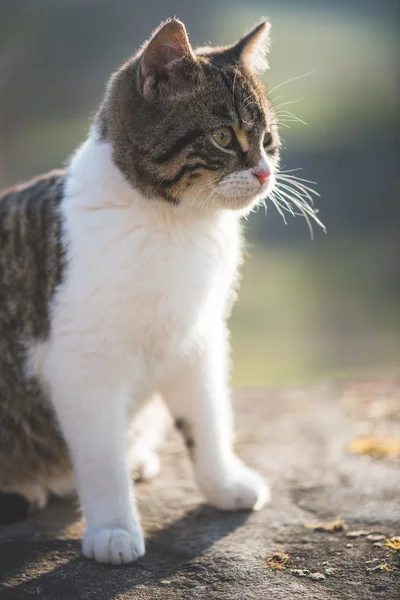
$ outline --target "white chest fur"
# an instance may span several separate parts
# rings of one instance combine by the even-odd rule
[[[62,339],[74,346],[81,344],[87,351],[126,361],[141,359],[151,371],[162,372],[176,356],[186,353],[192,345],[199,341],[206,329],[213,326],[214,319],[220,319],[230,293],[240,254],[240,236],[238,218],[234,213],[226,211],[208,215],[180,210],[163,203],[141,198],[124,180],[112,162],[110,147],[90,137],[72,161],[71,174],[66,187],[66,197],[63,206],[68,244],[68,263],[67,274],[56,300],[53,313],[53,340]]]
[[[144,553],[143,537],[137,515],[126,455],[130,428],[143,401],[155,392],[160,392],[173,418],[186,425],[182,432],[191,451],[197,481],[210,502],[221,509],[260,508],[268,497],[268,490],[260,477],[241,463],[232,449],[232,422],[227,385],[227,347],[223,319],[240,255],[240,237],[238,217],[235,213],[219,211],[207,215],[181,210],[164,203],[139,197],[122,178],[111,160],[109,147],[90,138],[73,159],[62,206],[68,250],[65,278],[54,299],[50,340],[36,350],[34,367],[48,387],[59,422],[70,452],[79,493],[87,522],[83,546],[84,555],[106,562],[128,562]],[[135,454],[143,460],[145,450],[135,434],[129,453],[130,461]],[[158,413],[148,430],[162,424]]]

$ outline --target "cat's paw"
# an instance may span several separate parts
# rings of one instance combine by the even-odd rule
[[[82,549],[84,556],[103,563],[120,564],[129,563],[144,555],[145,551],[144,539],[141,531],[137,529],[127,530],[120,528],[102,528],[88,527],[84,535],[82,545]]]
[[[160,470],[160,459],[157,453],[149,451],[138,464],[135,471],[135,479],[138,479],[140,481],[148,481],[152,479],[159,474]]]
[[[216,479],[207,478],[207,482],[201,486],[209,502],[217,508],[224,510],[260,510],[266,503],[270,501],[270,493],[268,485],[262,476],[242,463],[238,461]]]

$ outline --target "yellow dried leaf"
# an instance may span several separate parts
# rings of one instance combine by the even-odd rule
[[[333,522],[324,524],[303,524],[303,527],[319,532],[324,532],[333,533],[341,531],[347,529],[347,525],[342,520],[338,520]]]
[[[386,537],[384,545],[393,549],[400,551],[400,537],[393,537],[389,539],[387,538]]]
[[[284,553],[276,552],[266,557],[267,561],[263,567],[273,569],[275,570],[284,569],[286,564],[289,559],[289,555]]]
[[[349,447],[350,452],[357,454],[381,458],[400,456],[400,440],[389,436],[385,437],[371,436],[372,437],[364,436],[355,438],[350,444]]]

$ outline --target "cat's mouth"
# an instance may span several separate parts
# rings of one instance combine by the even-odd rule
[[[248,208],[250,208],[260,202],[264,201],[272,193],[275,183],[275,178],[272,173],[268,173],[268,177],[263,176],[257,177],[254,173],[251,181],[242,182],[238,182],[233,186],[229,185],[220,195],[220,202],[223,206],[237,210]]]
[[[194,207],[207,212],[217,209],[226,209],[237,210],[250,209],[256,204],[265,200],[274,191],[276,180],[274,173],[258,170],[257,172],[249,171],[226,176],[218,179],[211,179],[208,183],[200,182],[196,185],[186,190],[181,197],[181,201],[185,206]]]

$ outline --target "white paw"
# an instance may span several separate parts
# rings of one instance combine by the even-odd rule
[[[102,529],[89,527],[86,531],[83,538],[82,547],[83,554],[87,557],[103,563],[120,564],[128,563],[136,560],[144,554],[145,550],[143,534],[140,530],[134,529],[128,531],[121,528],[104,528]]]
[[[200,484],[204,493],[211,504],[222,510],[260,510],[266,503],[270,501],[270,493],[268,485],[262,476],[239,461],[237,461],[226,470],[219,473],[216,478],[214,473],[212,477],[204,477]]]
[[[154,452],[149,451],[143,458],[139,463],[136,468],[136,472],[139,480],[144,481],[148,481],[155,477],[159,473],[160,469],[160,460],[158,455]]]

